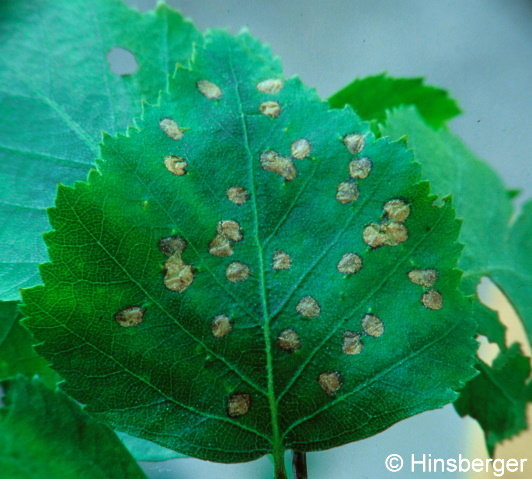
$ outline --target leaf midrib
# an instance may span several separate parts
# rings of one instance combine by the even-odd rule
[[[250,147],[249,136],[238,79],[235,70],[233,61],[234,55],[230,53],[229,58],[230,71],[234,84],[234,88],[238,104],[239,112],[244,138],[244,144],[248,159],[249,180],[253,214],[254,218],[254,235],[257,251],[259,270],[260,295],[263,312],[263,334],[265,345],[267,381],[267,395],[271,417],[273,454],[276,462],[283,451],[283,442],[280,431],[277,403],[275,395],[275,388],[272,347],[269,312],[265,277],[264,258],[264,249],[260,242],[259,227],[259,219],[255,179],[254,156]]]

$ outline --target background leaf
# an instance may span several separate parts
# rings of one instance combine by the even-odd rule
[[[97,154],[102,130],[112,133],[123,131],[141,111],[141,98],[154,103],[160,91],[166,88],[168,74],[173,73],[176,62],[189,60],[194,42],[201,43],[202,37],[195,27],[175,11],[161,3],[155,11],[143,14],[128,7],[119,0],[45,0],[37,3],[3,0],[0,4],[0,101],[2,108],[0,119],[0,181],[3,187],[0,193],[0,216],[3,227],[0,233],[0,242],[5,246],[0,254],[0,300],[19,300],[19,289],[39,283],[37,265],[48,259],[40,234],[49,229],[45,209],[52,205],[58,183],[71,184],[77,180],[84,180]],[[138,66],[136,73],[123,76],[112,73],[107,59],[108,51],[117,46],[134,53]]]
[[[424,123],[419,114],[412,108],[401,108],[389,113],[386,123],[381,126],[382,133],[392,138],[407,135],[408,143],[423,166],[423,176],[430,179],[436,191],[442,194],[455,193],[457,216],[465,218],[459,238],[466,245],[458,265],[465,271],[461,287],[466,294],[476,294],[476,287],[483,276],[489,277],[506,295],[524,324],[529,339],[532,343],[532,313],[530,303],[532,292],[532,209],[530,201],[524,205],[520,215],[515,221],[512,198],[497,175],[490,167],[475,156],[455,135],[444,129],[436,131]],[[526,409],[526,398],[523,392],[530,370],[530,358],[523,356],[517,346],[506,352],[504,329],[494,312],[485,307],[477,300],[474,305],[474,318],[478,323],[478,332],[499,345],[501,352],[492,369],[482,361],[479,366],[481,375],[467,385],[456,405],[458,412],[462,415],[468,414],[477,419],[484,430],[489,453],[493,455],[496,443],[527,428],[525,413]],[[510,399],[511,404],[496,413]]]
[[[41,479],[75,477],[81,479],[87,478],[116,479],[140,479],[146,477],[139,467],[118,439],[112,430],[90,418],[77,404],[60,391],[51,391],[36,377],[30,381],[21,376],[2,385],[7,392],[3,399],[4,407],[0,409],[0,436],[2,440],[2,447],[0,451],[0,465],[3,479]]]
[[[34,339],[30,333],[19,323],[20,315],[17,309],[18,305],[16,302],[0,302],[0,380],[10,379],[14,377],[18,374],[23,374],[30,377],[36,374],[40,375],[41,379],[50,387],[54,387],[58,380],[58,376],[53,370],[49,368],[47,361],[35,352],[33,345]]]
[[[469,415],[478,421],[485,433],[489,454],[493,457],[496,444],[505,439],[509,438],[527,428],[526,410],[527,406],[526,382],[530,375],[530,360],[522,354],[519,346],[516,342],[509,348],[499,354],[491,367],[483,362],[478,363],[480,374],[471,380],[461,392],[460,396],[455,403],[456,410],[462,416]]]
[[[454,269],[461,247],[455,242],[459,228],[449,201],[437,207],[426,183],[420,183],[420,169],[402,143],[377,140],[351,110],[332,111],[296,78],[284,80],[276,62],[264,56],[245,33],[237,38],[213,31],[206,50],[200,48],[190,70],[180,68],[158,107],[146,107],[142,121],[125,136],[105,137],[99,171],[91,173],[88,184],[60,188],[55,208],[49,212],[54,231],[46,235],[51,261],[40,269],[46,286],[24,291],[26,322],[41,343],[38,348],[66,378],[65,389],[93,412],[120,429],[189,455],[222,462],[239,462],[274,453],[278,477],[282,477],[283,448],[318,451],[375,434],[404,418],[455,400],[457,388],[473,375],[474,325],[467,320],[470,305],[456,289],[461,273]],[[408,273],[430,269],[432,279],[410,281]]]
[[[401,106],[413,105],[428,124],[436,128],[443,126],[447,121],[460,114],[460,110],[455,100],[451,99],[445,90],[424,84],[424,78],[396,78],[390,77],[383,73],[383,74],[356,79],[351,83],[331,96],[329,102],[332,108],[342,108],[347,104],[353,107],[363,120],[381,123],[386,120],[386,111]]]

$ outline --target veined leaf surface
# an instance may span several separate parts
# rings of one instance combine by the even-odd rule
[[[461,247],[455,242],[460,229],[449,201],[435,207],[427,182],[420,182],[420,168],[402,142],[379,141],[350,109],[332,111],[296,78],[284,79],[277,65],[245,34],[235,37],[213,31],[205,49],[199,49],[189,70],[181,67],[157,106],[146,106],[142,120],[124,136],[105,137],[98,168],[85,183],[60,188],[50,218],[54,231],[46,235],[51,262],[41,267],[45,286],[24,291],[26,322],[41,343],[37,348],[61,373],[66,391],[119,429],[195,457],[223,462],[239,462],[274,453],[277,477],[284,477],[283,450],[307,451],[325,449],[373,435],[404,418],[455,400],[455,390],[473,375],[474,325],[467,320],[471,304],[456,290],[461,274],[455,267]]]

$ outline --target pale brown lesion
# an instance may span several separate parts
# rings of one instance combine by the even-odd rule
[[[356,159],[351,161],[349,165],[349,171],[351,178],[356,179],[364,179],[368,177],[371,172],[373,166],[371,160],[368,158],[362,158]]]
[[[219,257],[227,257],[233,255],[233,247],[230,241],[227,237],[223,235],[217,234],[214,238],[209,244],[209,253],[214,256]]]
[[[362,351],[364,346],[361,340],[361,334],[354,331],[346,330],[343,334],[343,338],[342,349],[343,353],[347,355],[353,355],[360,354]]]
[[[240,262],[233,262],[227,266],[226,271],[226,278],[231,282],[236,283],[246,281],[250,275],[251,271],[249,267],[244,263]]]
[[[226,194],[229,200],[233,203],[239,206],[245,204],[250,196],[245,188],[240,186],[234,186],[227,189]]]
[[[240,224],[236,221],[232,220],[223,220],[217,223],[217,230],[218,234],[226,237],[230,240],[234,242],[239,242],[243,240],[243,236],[241,230]]]
[[[352,154],[357,154],[361,152],[365,145],[365,139],[363,134],[357,133],[352,133],[344,136],[343,140],[344,144],[348,150]]]
[[[383,335],[384,331],[384,325],[380,318],[373,314],[366,314],[361,321],[362,327],[365,333],[373,337],[379,337]]]
[[[260,104],[260,111],[263,115],[273,117],[271,118],[276,118],[280,115],[281,111],[281,108],[278,102],[272,101],[267,101]]]
[[[270,94],[274,94],[279,92],[283,87],[283,81],[279,79],[274,78],[270,78],[263,81],[257,84],[257,90],[263,93]]]
[[[191,265],[185,264],[181,256],[186,248],[187,244],[185,240],[177,236],[170,236],[160,240],[158,244],[160,251],[168,258],[164,264],[165,271],[164,282],[165,287],[170,290],[181,293],[185,291],[192,283],[194,279],[194,272]]]
[[[186,169],[188,165],[187,161],[183,158],[176,155],[169,155],[164,157],[164,162],[165,166],[170,172],[176,176],[183,176],[187,173]]]
[[[356,184],[350,181],[346,181],[340,183],[337,188],[336,198],[340,203],[344,204],[348,204],[354,202],[358,199],[359,195],[359,191]]]
[[[240,417],[246,414],[250,411],[251,405],[251,398],[249,394],[245,393],[234,393],[228,398],[227,407],[227,415],[232,418]]]
[[[289,270],[292,265],[292,259],[289,254],[281,250],[276,250],[273,255],[272,266],[274,270]]]
[[[294,141],[291,145],[291,154],[293,158],[298,159],[303,159],[309,156],[311,152],[311,145],[309,141],[305,138],[301,138]]]
[[[243,237],[239,223],[233,220],[223,220],[218,222],[217,227],[217,233],[214,238],[209,244],[209,253],[214,256],[219,257],[225,257],[233,255],[233,243],[242,241]]]
[[[443,298],[441,293],[435,290],[429,290],[422,295],[421,301],[424,307],[431,310],[439,310],[443,308]]]
[[[274,151],[266,151],[261,154],[260,160],[262,168],[266,171],[276,173],[288,181],[292,181],[297,175],[297,170],[291,158],[285,157]]]
[[[165,256],[169,257],[176,253],[180,254],[184,251],[187,246],[186,242],[183,238],[174,235],[174,236],[165,237],[158,241],[158,245],[159,249]]]
[[[330,372],[324,372],[319,375],[318,380],[319,385],[326,394],[331,395],[335,394],[343,385],[343,379],[341,374],[337,371]]]
[[[369,246],[374,249],[387,245],[390,246],[396,246],[407,241],[408,237],[408,230],[404,224],[391,221],[385,221],[381,223],[371,223],[370,225],[366,226],[363,232],[363,241]]]
[[[218,339],[227,336],[232,330],[232,322],[227,315],[217,315],[212,321],[211,326],[211,330],[214,337]]]
[[[143,308],[136,306],[131,306],[122,309],[115,314],[115,319],[120,326],[125,327],[131,327],[139,325],[143,320],[143,318],[145,311]]]
[[[173,254],[165,263],[165,272],[164,283],[166,288],[179,293],[183,293],[192,283],[194,279],[194,274],[192,266],[184,263],[180,254]]]
[[[222,92],[219,86],[214,83],[207,80],[199,80],[196,84],[199,91],[208,99],[220,99],[222,96]]]
[[[431,288],[436,282],[439,276],[439,272],[435,269],[420,269],[412,270],[408,273],[408,277],[411,282],[422,286],[426,288]]]
[[[318,302],[314,298],[310,296],[305,296],[300,300],[296,306],[297,313],[304,317],[314,318],[319,316],[321,312],[321,309]]]
[[[393,199],[384,204],[384,210],[387,216],[391,221],[396,222],[403,223],[408,217],[410,213],[410,207],[407,202],[401,199]]]
[[[167,117],[160,120],[159,125],[162,131],[170,138],[174,140],[181,140],[183,137],[183,130],[180,129],[176,121],[171,118]]]
[[[300,349],[301,345],[300,336],[292,329],[290,328],[283,331],[279,334],[277,342],[278,342],[278,347],[282,350],[288,352],[293,352]]]
[[[340,273],[345,274],[356,274],[362,269],[363,265],[362,259],[359,254],[351,253],[345,253],[337,264],[337,269]]]

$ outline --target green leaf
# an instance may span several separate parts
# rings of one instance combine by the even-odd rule
[[[484,431],[489,454],[493,456],[496,444],[526,429],[527,425],[526,411],[528,399],[525,383],[530,374],[530,360],[522,354],[519,345],[515,342],[511,347],[499,354],[491,367],[481,361],[478,366],[480,374],[471,380],[461,392],[459,399],[454,404],[457,411],[461,416],[469,415],[477,420]]]
[[[451,132],[444,130],[435,131],[424,123],[419,114],[412,108],[394,110],[381,127],[382,133],[393,138],[406,135],[416,158],[423,164],[424,177],[429,178],[436,191],[441,194],[455,193],[457,215],[464,219],[460,239],[466,246],[458,265],[465,271],[461,289],[468,294],[475,294],[477,285],[483,276],[487,276],[502,290],[513,305],[524,324],[529,339],[532,344],[532,315],[530,301],[532,294],[532,218],[531,202],[526,203],[521,214],[516,221],[512,222],[513,207],[512,199],[498,175],[485,163],[479,159]],[[456,409],[463,415],[468,414],[477,419],[484,430],[489,452],[493,454],[496,443],[527,427],[524,417],[524,389],[528,374],[523,374],[524,366],[518,366],[530,360],[516,353],[516,345],[512,351],[505,352],[505,331],[494,312],[483,306],[477,299],[473,307],[473,317],[478,323],[478,332],[499,345],[502,350],[498,364],[501,371],[491,369],[482,362],[480,366],[481,376],[471,382],[461,394]],[[518,393],[521,397],[508,411],[492,412],[501,407],[501,396],[507,401]],[[498,388],[496,394],[486,394],[487,384],[504,374],[508,378],[504,381],[499,381],[490,388]]]
[[[446,122],[460,114],[460,110],[455,100],[451,99],[446,91],[442,89],[426,85],[423,78],[393,78],[383,74],[357,79],[330,97],[329,102],[332,108],[341,108],[347,104],[352,106],[362,119],[379,123],[385,122],[387,111],[402,105],[411,105],[415,106],[425,121],[430,125],[436,128],[444,126]]]
[[[21,376],[2,385],[8,390],[3,399],[4,407],[0,409],[0,436],[2,440],[2,447],[0,451],[0,467],[3,479],[41,479],[74,477],[78,479],[122,479],[146,478],[143,472],[118,439],[112,430],[90,418],[75,402],[59,391],[50,391],[36,376],[31,382]]]
[[[25,323],[42,343],[37,348],[66,379],[65,390],[118,429],[191,456],[222,462],[248,461],[272,452],[278,478],[284,477],[283,449],[322,450],[373,435],[402,419],[455,400],[457,389],[474,374],[475,326],[468,320],[470,304],[457,289],[461,274],[455,267],[462,246],[455,242],[460,229],[449,200],[437,207],[426,182],[420,182],[420,168],[402,142],[379,141],[350,109],[332,110],[297,78],[284,80],[276,62],[266,58],[245,33],[235,38],[214,31],[206,49],[199,49],[190,69],[180,68],[158,106],[146,106],[142,120],[127,134],[104,138],[98,170],[73,188],[61,186],[50,218],[54,231],[46,235],[51,262],[40,267],[45,286],[23,291]]]
[[[32,345],[34,338],[19,322],[20,315],[17,310],[18,303],[14,302],[0,302],[0,380],[12,378],[19,374],[23,374],[30,377],[38,373],[45,383],[53,388],[58,380],[58,376],[53,370],[49,368],[48,363],[40,356],[35,351]]]
[[[132,436],[118,431],[117,434],[119,438],[130,453],[137,461],[165,461],[171,459],[188,457],[147,440]]]
[[[19,289],[39,283],[37,265],[47,260],[46,250],[40,235],[49,229],[45,209],[52,205],[58,183],[71,184],[77,180],[84,180],[97,155],[102,130],[113,133],[123,131],[141,111],[140,99],[156,102],[159,91],[166,88],[168,75],[174,72],[176,61],[185,62],[190,58],[193,42],[202,42],[202,37],[194,26],[164,4],[160,4],[155,12],[143,14],[128,7],[119,0],[44,0],[37,3],[14,0],[1,0],[0,6],[0,101],[3,110],[0,119],[0,181],[3,186],[0,192],[0,217],[3,225],[0,235],[0,241],[4,246],[0,255],[0,300],[15,300],[20,298]],[[138,72],[121,77],[111,72],[106,55],[115,46],[127,49],[134,54],[138,63]]]
[[[468,294],[475,294],[475,288],[482,276],[488,276],[506,295],[522,320],[532,345],[532,306],[530,302],[532,295],[532,202],[526,203],[519,218],[512,224],[513,204],[501,179],[487,164],[479,159],[451,132],[444,130],[436,131],[426,125],[418,113],[412,108],[401,108],[391,112],[381,129],[383,134],[395,139],[407,134],[409,147],[413,149],[415,158],[423,164],[423,177],[430,180],[438,195],[454,194],[457,216],[465,220],[459,238],[466,245],[458,266],[464,270],[464,291]],[[492,341],[497,340],[501,348],[504,348],[502,327],[493,324],[489,326],[485,325],[480,334],[488,334]]]

